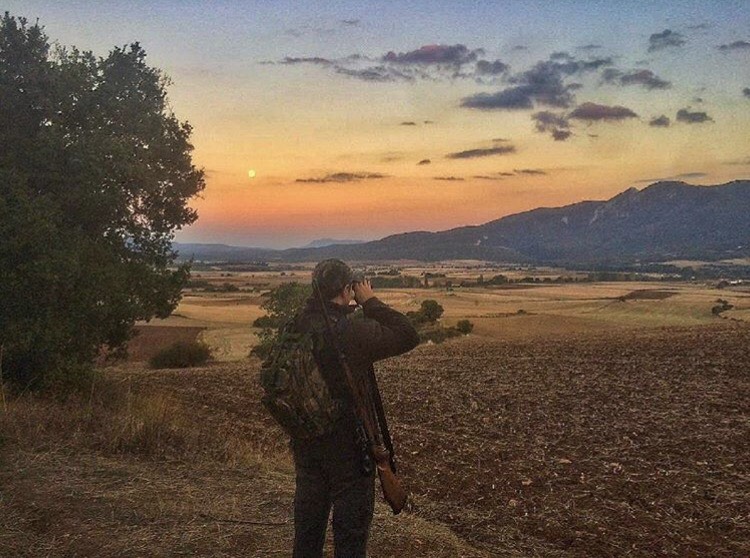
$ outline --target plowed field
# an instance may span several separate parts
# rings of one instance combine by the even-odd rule
[[[412,512],[426,519],[447,523],[464,540],[493,554],[519,551],[530,556],[748,556],[750,550],[750,329],[746,324],[726,322],[711,327],[654,329],[619,335],[611,333],[504,342],[468,336],[437,345],[422,345],[408,355],[376,364],[396,446],[400,468],[413,494]],[[193,403],[202,423],[228,423],[269,456],[284,450],[284,438],[261,409],[254,381],[257,361],[196,372],[148,372],[139,380],[151,389],[166,388]]]
[[[579,337],[523,343],[483,343],[468,338],[416,350],[411,355],[381,365],[382,386],[401,455],[402,469],[414,493],[417,514],[447,522],[463,537],[480,547],[521,550],[539,556],[750,556],[750,329],[740,325],[707,328],[663,329],[620,336]]]
[[[373,530],[372,556],[541,556],[548,557],[695,556],[732,557],[750,555],[750,326],[724,319],[711,326],[581,334],[522,340],[493,340],[470,335],[438,345],[422,345],[409,354],[376,364],[403,478],[413,493],[407,516],[391,518],[380,505]],[[119,556],[149,546],[141,555],[169,555],[170,549],[205,556],[266,556],[286,553],[291,543],[290,506],[294,483],[284,437],[259,404],[258,360],[246,360],[191,370],[149,371],[134,363],[106,372],[116,383],[124,381],[131,391],[168,401],[165,433],[177,439],[176,446],[165,439],[166,459],[123,457],[93,435],[103,430],[81,410],[79,419],[65,419],[65,408],[49,417],[51,425],[71,420],[71,430],[48,438],[8,437],[5,472],[0,471],[0,556]],[[36,414],[29,414],[29,423],[8,423],[21,432],[33,432]],[[240,459],[237,447],[252,454],[249,460]],[[219,524],[205,514],[232,522]],[[263,526],[270,518],[281,525]]]

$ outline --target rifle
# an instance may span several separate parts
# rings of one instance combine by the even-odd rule
[[[356,381],[340,344],[325,306],[325,301],[319,288],[317,281],[313,281],[313,287],[317,299],[321,306],[325,320],[326,328],[331,339],[331,343],[337,354],[339,363],[344,373],[355,407],[355,411],[359,422],[358,431],[363,428],[370,454],[365,457],[374,460],[385,499],[390,506],[394,514],[400,513],[404,507],[407,499],[407,494],[395,473],[395,464],[392,458],[392,452],[388,450],[384,444],[379,427],[373,415],[373,389],[369,389],[360,382]],[[385,436],[390,447],[390,437],[386,431]],[[378,393],[377,395],[378,405],[382,406]]]

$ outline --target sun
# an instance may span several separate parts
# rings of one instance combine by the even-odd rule
[[[252,179],[256,177],[256,172],[254,169],[250,169],[249,171],[248,169],[248,177]]]

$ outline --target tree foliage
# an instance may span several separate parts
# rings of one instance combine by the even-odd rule
[[[172,267],[176,255],[171,246],[175,231],[198,218],[186,202],[204,188],[204,174],[191,163],[190,126],[173,115],[166,98],[167,80],[160,71],[147,65],[145,52],[138,43],[115,49],[102,59],[76,49],[52,49],[42,27],[6,14],[0,21],[0,296],[0,343],[4,348],[3,370],[6,378],[31,387],[88,367],[103,345],[115,350],[128,340],[134,321],[167,316],[175,307],[189,269]]]
[[[304,304],[307,299],[312,295],[311,285],[306,285],[295,282],[289,282],[280,285],[268,293],[268,299],[261,304],[261,309],[265,310],[267,314],[258,318],[254,322],[252,326],[262,328],[258,334],[259,344],[252,349],[251,354],[264,358],[268,353],[278,333],[280,327],[287,323]]]
[[[438,302],[433,299],[427,299],[422,302],[419,310],[407,312],[407,316],[416,327],[423,324],[435,323],[442,315],[445,309]]]

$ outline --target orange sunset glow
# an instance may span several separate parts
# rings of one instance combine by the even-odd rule
[[[543,2],[511,2],[468,7],[443,2],[431,3],[428,11],[403,6],[354,3],[341,7],[301,7],[291,3],[222,3],[215,10],[196,3],[185,11],[179,2],[157,2],[148,13],[115,27],[81,17],[80,8],[55,6],[42,2],[10,2],[29,17],[45,16],[48,32],[65,44],[82,44],[97,51],[138,39],[149,54],[149,61],[171,77],[170,100],[177,116],[192,123],[195,162],[206,170],[207,186],[201,199],[192,201],[200,220],[177,235],[177,240],[278,248],[298,246],[320,237],[369,240],[409,230],[439,230],[483,222],[542,206],[557,206],[589,199],[606,199],[628,188],[667,178],[698,184],[717,184],[746,176],[750,170],[750,38],[747,33],[750,10],[742,3],[663,2],[633,12],[626,4],[604,5],[570,1],[549,10]],[[118,17],[124,9],[113,4],[104,19]]]

